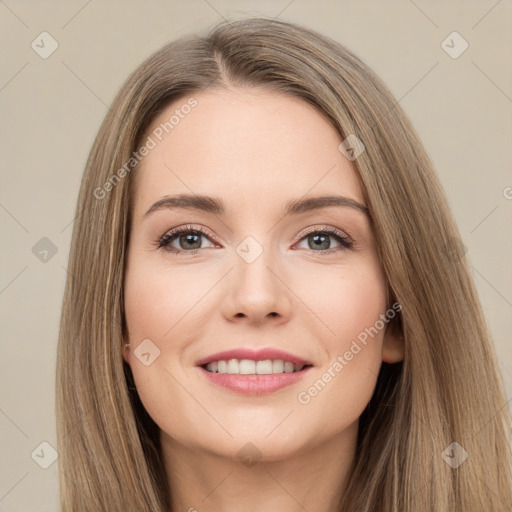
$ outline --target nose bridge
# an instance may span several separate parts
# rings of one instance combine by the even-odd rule
[[[235,248],[234,261],[234,268],[229,281],[228,302],[228,308],[227,312],[230,316],[243,315],[259,321],[267,316],[288,316],[289,312],[290,299],[287,288],[281,281],[284,277],[279,278],[280,261],[270,236],[265,236],[265,242],[261,242],[252,236],[248,236]]]

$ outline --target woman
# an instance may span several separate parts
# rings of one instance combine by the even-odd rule
[[[352,53],[336,42],[295,24],[262,19],[251,19],[217,26],[209,35],[181,37],[153,54],[130,76],[117,95],[92,147],[80,190],[70,256],[58,351],[57,408],[62,510],[177,511],[288,510],[402,512],[504,511],[512,508],[509,444],[510,422],[493,349],[452,216],[434,170],[410,122],[380,79]]]

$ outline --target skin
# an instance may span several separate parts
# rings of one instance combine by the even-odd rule
[[[367,215],[351,207],[332,207],[283,218],[282,209],[287,201],[311,196],[342,195],[363,204],[363,190],[354,165],[337,149],[342,139],[324,116],[302,100],[263,89],[214,89],[193,96],[199,103],[138,165],[125,286],[125,307],[130,347],[123,356],[131,367],[140,399],[160,430],[165,467],[172,492],[172,511],[226,512],[243,510],[258,512],[271,510],[332,512],[341,497],[354,460],[359,417],[372,396],[382,360],[393,362],[403,360],[403,346],[390,323],[380,330],[307,405],[298,402],[298,394],[308,390],[366,328],[371,327],[388,308],[385,279]],[[293,385],[267,395],[244,396],[211,384],[195,365],[197,360],[217,352],[240,347],[281,349],[307,359],[315,365],[307,376]],[[145,217],[143,213],[164,196],[182,193],[206,194],[222,198],[227,208],[225,216],[190,210],[160,209]],[[188,225],[207,230],[196,255],[187,254],[196,246],[176,237],[170,244],[184,253],[176,254],[157,247],[157,241],[172,228]],[[338,228],[356,244],[348,250],[330,234],[326,244],[317,249],[305,228]],[[235,250],[248,235],[255,238],[264,251],[253,263],[247,263]],[[161,354],[147,367],[132,352],[148,337]],[[187,100],[176,100],[152,122],[148,135]],[[245,465],[236,454],[259,455],[256,465]]]

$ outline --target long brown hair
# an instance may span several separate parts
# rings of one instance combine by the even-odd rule
[[[361,179],[379,252],[389,288],[402,307],[399,322],[405,345],[405,361],[396,365],[383,365],[372,400],[361,417],[356,460],[340,510],[364,512],[461,511],[511,511],[510,417],[491,341],[454,222],[430,160],[409,120],[381,80],[355,55],[339,43],[297,24],[257,18],[217,25],[207,35],[191,35],[169,43],[149,57],[126,80],[108,112],[90,152],[79,193],[61,321],[56,380],[58,444],[62,511],[170,511],[170,494],[162,463],[157,427],[140,403],[130,370],[122,356],[124,334],[123,286],[136,163],[133,159],[153,118],[172,101],[188,98],[211,87],[264,87],[300,98],[323,112],[343,139],[352,134],[362,140],[366,150],[354,161]],[[456,467],[449,461],[466,453],[468,458]]]

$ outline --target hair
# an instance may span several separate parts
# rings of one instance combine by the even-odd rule
[[[116,512],[137,511],[170,512],[172,489],[168,489],[157,428],[138,397],[129,365],[121,357],[126,333],[123,289],[136,165],[126,167],[155,117],[172,102],[215,88],[257,87],[298,97],[322,112],[343,139],[353,133],[364,143],[365,151],[353,162],[360,178],[388,288],[401,307],[398,326],[404,339],[404,362],[382,365],[373,397],[361,416],[356,457],[339,509],[344,512],[503,511],[512,509],[510,450],[510,416],[492,342],[461,245],[459,233],[432,164],[407,116],[379,77],[353,53],[339,43],[299,24],[261,18],[219,24],[206,33],[189,35],[168,43],[149,57],[125,81],[111,105],[91,149],[80,188],[69,258],[57,354],[56,403],[61,507],[64,512],[88,510]],[[454,469],[443,458],[443,453],[455,441],[467,451],[468,459]]]

